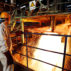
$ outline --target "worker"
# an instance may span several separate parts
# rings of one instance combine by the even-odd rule
[[[9,51],[12,47],[12,44],[11,39],[9,35],[9,32],[7,26],[8,26],[9,14],[6,12],[2,12],[0,18],[1,16],[0,21],[0,60],[3,66],[3,71],[10,71],[11,67],[10,69],[11,66],[10,66],[13,62],[12,57]]]

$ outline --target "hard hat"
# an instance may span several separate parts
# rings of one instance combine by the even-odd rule
[[[9,18],[9,14],[6,12],[2,12],[1,14],[1,18]]]
[[[8,25],[9,23],[10,25],[10,18],[11,18],[9,14],[6,12],[2,12],[0,18],[5,19],[5,20],[3,21],[8,20],[6,21]]]

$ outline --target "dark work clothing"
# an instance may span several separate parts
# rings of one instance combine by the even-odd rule
[[[13,64],[13,59],[10,52],[8,51],[4,53],[6,55],[7,59],[8,66],[9,65]]]

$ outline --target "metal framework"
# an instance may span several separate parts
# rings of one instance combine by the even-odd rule
[[[66,70],[67,71],[71,71],[71,70],[66,69],[64,68],[65,60],[65,56],[68,55],[66,56],[71,56],[70,54],[66,54],[66,51],[67,39],[69,37],[71,37],[71,35],[62,35],[52,34],[48,34],[36,33],[31,33],[32,34],[40,35],[44,35],[57,36],[61,36],[65,37],[65,42],[64,49],[64,53],[52,51],[51,50],[47,50],[35,47],[29,46],[27,44],[27,35],[30,34],[30,33],[29,33],[25,32],[27,33],[21,32],[24,34],[26,34],[26,44],[22,46],[26,46],[26,55],[24,55],[16,51],[14,52],[23,56],[26,56],[27,57],[26,61],[27,59],[27,69],[28,67],[28,58],[36,60],[44,63],[58,68],[62,69],[62,71]],[[63,55],[63,62],[62,67],[60,67],[56,65],[49,63],[46,62],[38,59],[34,58],[28,56],[28,47],[40,50],[47,52],[45,51],[57,54]]]
[[[23,36],[23,43],[24,43],[24,34],[26,34],[26,45],[23,45],[23,46],[26,46],[26,55],[24,55],[17,52],[16,50],[15,53],[20,54],[20,55],[25,56],[27,57],[26,61],[27,61],[27,68],[28,68],[28,58],[33,59],[58,68],[62,69],[62,71],[66,70],[66,71],[71,71],[71,70],[68,70],[64,68],[64,64],[65,64],[65,56],[71,56],[70,54],[66,54],[66,45],[67,45],[67,39],[68,37],[71,37],[71,35],[55,35],[56,34],[28,33],[26,32],[26,33],[24,33],[24,30],[22,25],[23,25],[24,19],[23,19],[23,22],[21,21],[22,24],[21,25],[21,28],[22,28],[22,33],[23,33],[22,36]],[[36,47],[29,46],[27,45],[27,36],[28,36],[28,34],[36,34],[36,35],[51,35],[51,36],[62,36],[65,37],[64,53],[56,52],[55,51],[51,51],[51,50],[45,50],[45,49],[41,49]],[[30,48],[34,48],[34,49],[42,50],[46,52],[47,51],[47,52],[55,53],[55,54],[60,54],[60,55],[63,55],[63,63],[62,63],[62,67],[59,67],[60,66],[54,65],[55,64],[47,63],[47,62],[34,58],[28,56],[28,47],[30,47]],[[63,12],[60,12],[57,9],[56,6],[61,4],[62,5],[62,4],[68,4],[68,2],[60,3],[60,2],[55,5],[54,5],[55,3],[53,4],[55,8],[55,11],[58,11],[58,12],[56,12],[54,13],[54,11],[52,11],[52,14],[49,14],[51,11],[48,10],[48,12],[46,11],[46,12],[44,12],[44,14],[49,14],[49,16],[51,19],[53,21],[51,23],[52,24],[52,33],[54,31],[54,28],[55,26],[54,26],[54,23],[55,21],[54,20],[55,19],[55,16],[54,16],[56,14],[57,15],[57,13],[59,13],[59,15],[61,14],[61,15],[64,15],[64,16],[70,13],[70,12],[69,13],[67,11],[65,12],[64,13],[66,13],[66,14],[63,14]],[[38,12],[38,14],[37,15],[41,16],[41,15],[39,15],[39,14],[43,14],[43,12]],[[25,18],[25,16],[22,16],[23,14],[20,15],[21,16],[20,19],[23,17]],[[49,8],[50,6],[48,6]],[[54,15],[52,16],[52,14]],[[29,18],[31,18],[30,16]],[[28,15],[27,15],[28,18]],[[34,18],[34,17],[31,17]],[[49,4],[48,4],[49,5]],[[61,9],[60,9],[61,10]],[[16,13],[17,14],[17,13]],[[31,16],[31,15],[30,15]]]

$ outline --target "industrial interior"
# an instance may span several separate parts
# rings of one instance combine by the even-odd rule
[[[12,41],[12,47],[10,51],[12,56],[14,65],[14,70],[12,71],[71,71],[71,0],[0,0],[0,14],[1,12],[5,12],[9,13],[10,17],[10,20],[8,26],[7,26],[9,30],[11,39]]]

